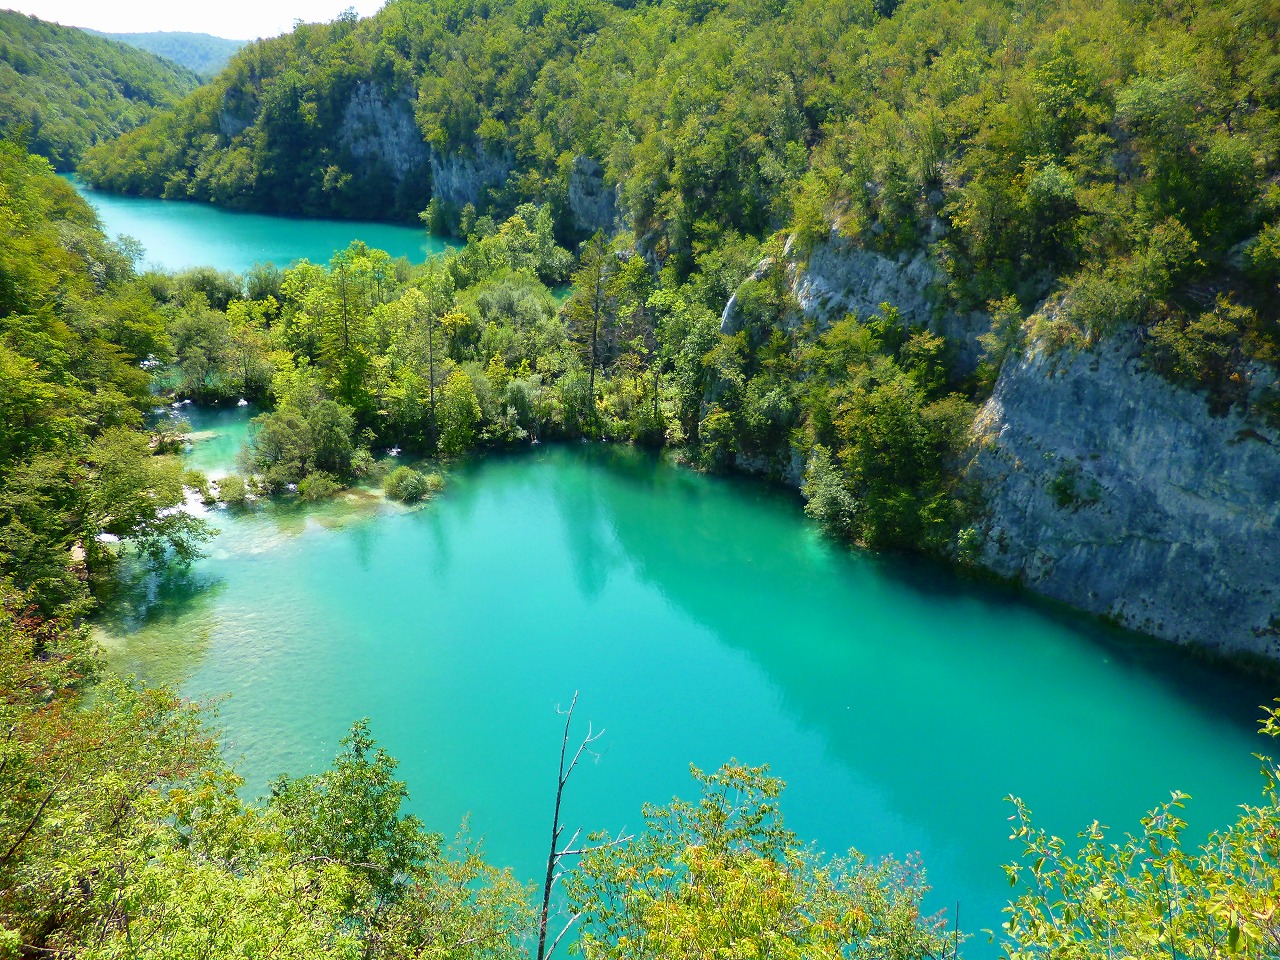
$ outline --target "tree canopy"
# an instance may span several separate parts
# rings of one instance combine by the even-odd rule
[[[160,108],[171,107],[200,83],[194,72],[155,55],[78,29],[63,27],[12,11],[0,11],[0,137],[21,136],[32,151],[47,158],[60,170],[73,170],[83,154],[93,144],[113,138],[150,119]]]

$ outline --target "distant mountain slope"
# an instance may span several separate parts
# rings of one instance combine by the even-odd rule
[[[111,33],[89,30],[92,34],[114,40],[170,60],[206,78],[210,78],[225,68],[231,57],[245,45],[248,41],[228,39],[201,33],[175,32]]]
[[[111,139],[147,121],[158,108],[171,106],[199,85],[199,78],[192,72],[159,57],[107,39],[10,11],[0,11],[0,136],[7,137],[25,127],[29,150],[49,158],[58,169],[71,169],[89,146],[101,140]]]

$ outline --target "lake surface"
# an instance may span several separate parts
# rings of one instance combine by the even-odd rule
[[[109,238],[123,234],[139,240],[145,249],[143,265],[172,270],[208,265],[220,270],[244,272],[257,263],[272,263],[282,268],[301,258],[326,264],[334,253],[358,239],[375,248],[417,263],[445,250],[445,242],[418,228],[384,223],[295,218],[234,211],[203,203],[133,197],[95,190],[72,175],[65,176],[96,211]]]
[[[626,448],[572,444],[483,459],[454,470],[441,498],[413,510],[365,493],[309,511],[279,504],[241,515],[214,512],[220,535],[188,577],[137,585],[115,607],[106,625],[113,663],[201,698],[220,697],[227,748],[256,796],[278,772],[303,773],[324,768],[352,720],[369,715],[375,736],[400,762],[416,814],[449,836],[466,816],[492,860],[532,880],[544,864],[562,720],[554,711],[580,690],[577,720],[606,728],[600,761],[581,766],[568,787],[565,822],[593,829],[636,828],[642,803],[694,795],[688,765],[711,769],[731,758],[767,764],[789,784],[781,802],[790,827],[833,853],[854,846],[873,856],[920,854],[934,886],[933,908],[960,906],[964,930],[998,927],[1009,890],[1000,866],[1018,853],[1008,836],[1006,793],[1024,796],[1042,826],[1070,837],[1096,818],[1123,832],[1174,789],[1187,790],[1193,834],[1228,822],[1239,803],[1259,800],[1257,706],[1280,692],[1162,645],[1057,611],[1013,592],[980,587],[933,568],[850,553],[824,540],[791,496],[754,483],[703,476]],[[195,411],[187,414],[205,434],[190,462],[215,474],[227,468],[250,413]],[[965,950],[970,957],[993,953],[981,934]]]

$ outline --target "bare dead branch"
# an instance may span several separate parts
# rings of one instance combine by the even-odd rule
[[[566,923],[564,927],[554,940],[546,955],[545,960],[549,960],[558,945],[576,921],[582,917],[580,913],[573,915]]]

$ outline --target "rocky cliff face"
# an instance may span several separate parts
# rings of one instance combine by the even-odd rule
[[[1007,362],[977,421],[970,474],[985,492],[987,512],[980,526],[979,562],[996,573],[1020,580],[1033,590],[1155,636],[1230,653],[1246,652],[1280,660],[1280,433],[1236,413],[1214,418],[1203,395],[1172,385],[1143,365],[1137,333],[1121,335],[1088,352],[1052,356],[1037,350]]]
[[[979,565],[1071,606],[1111,618],[1124,626],[1175,642],[1197,644],[1224,654],[1247,653],[1280,660],[1280,431],[1237,411],[1215,417],[1204,395],[1172,384],[1145,365],[1138,331],[1117,335],[1090,351],[1050,354],[1035,347],[1006,361],[993,392],[976,419],[966,474],[979,488],[986,506],[969,547]],[[878,313],[882,302],[894,304],[906,322],[944,334],[957,346],[961,369],[972,370],[981,354],[976,338],[990,326],[985,314],[956,315],[937,308],[933,294],[941,275],[926,256],[892,258],[835,241],[818,245],[805,264],[784,253],[789,286],[802,314],[825,324],[853,311],[863,317]],[[738,463],[739,468],[800,482],[800,464],[793,458]],[[1255,391],[1276,382],[1274,370],[1252,370]],[[732,300],[722,316],[722,330],[735,333],[737,321]]]
[[[935,292],[945,278],[926,252],[890,257],[834,237],[816,245],[805,262],[794,257],[789,243],[785,253],[788,282],[802,315],[825,325],[853,312],[863,318],[881,314],[881,304],[892,303],[909,326],[926,328],[947,338],[954,348],[954,365],[962,376],[975,370],[982,354],[977,338],[990,328],[990,316],[980,312],[961,314],[939,309]],[[722,316],[722,330],[728,334],[736,331],[735,301],[731,299]],[[761,265],[761,272],[773,265],[767,261]]]
[[[512,159],[506,155],[491,155],[478,147],[471,155],[452,154],[440,155],[433,153],[430,161],[432,180],[432,196],[459,209],[469,203],[480,207],[488,189],[503,184],[509,175],[512,167]]]
[[[398,183],[425,166],[430,156],[430,150],[423,141],[415,120],[410,91],[401,91],[389,99],[374,83],[362,82],[357,85],[348,102],[339,131],[339,142],[351,156],[369,167],[381,167]]]
[[[579,156],[574,159],[568,178],[567,201],[575,228],[584,232],[604,231],[611,232],[617,224],[619,216],[618,190],[605,182],[603,169],[599,163],[589,157]]]
[[[369,173],[385,171],[397,185],[414,178],[429,179],[432,196],[459,208],[469,203],[480,207],[488,189],[505,183],[513,163],[508,156],[490,154],[479,148],[467,154],[439,154],[423,141],[413,113],[412,91],[406,89],[388,97],[375,83],[359,83],[350,97],[338,133],[338,143]]]

